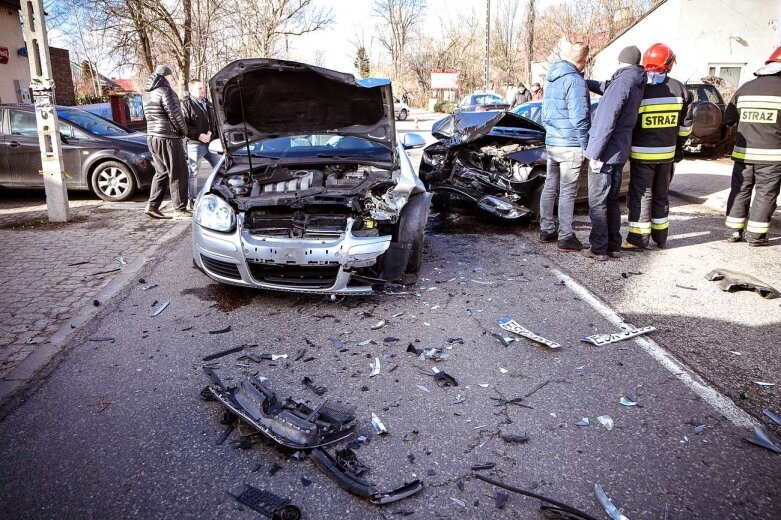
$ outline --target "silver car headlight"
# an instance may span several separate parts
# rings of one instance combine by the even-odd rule
[[[232,230],[235,224],[235,213],[232,207],[223,199],[213,194],[206,194],[198,200],[193,218],[195,222],[204,227],[215,231],[226,232]]]

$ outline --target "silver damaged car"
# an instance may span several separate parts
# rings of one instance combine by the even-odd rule
[[[210,145],[211,150],[223,153],[223,159],[210,175],[197,200],[192,224],[192,249],[195,265],[217,282],[257,288],[323,294],[367,294],[391,284],[414,283],[422,260],[424,233],[431,198],[413,168],[405,150],[425,145],[422,136],[410,133],[397,140],[390,80],[378,79],[355,80],[354,76],[300,63],[268,59],[246,59],[233,62],[216,74],[209,83],[221,137]]]

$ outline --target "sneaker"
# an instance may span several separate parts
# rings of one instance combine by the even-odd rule
[[[145,214],[153,218],[158,219],[170,219],[171,217],[162,213],[159,209],[151,207],[148,204],[144,211]]]
[[[585,257],[590,258],[596,261],[608,261],[608,254],[598,254],[594,252],[590,249],[584,249],[580,250],[580,254]]]
[[[173,215],[173,219],[176,220],[184,220],[191,219],[192,217],[192,212],[186,209],[184,210],[178,210],[174,211]]]
[[[743,233],[740,231],[735,231],[733,232],[728,232],[725,236],[725,240],[729,243],[735,243],[743,241]]]
[[[540,231],[539,235],[538,240],[541,243],[545,243],[552,242],[557,240],[557,234],[555,231],[553,232]]]
[[[583,249],[583,245],[574,234],[568,238],[563,240],[558,240],[557,247],[560,252],[578,252]]]
[[[621,258],[621,252],[619,251],[608,251],[607,254],[608,258],[619,259]]]
[[[194,211],[195,203],[196,202],[192,199],[188,200],[186,208],[189,211]]]

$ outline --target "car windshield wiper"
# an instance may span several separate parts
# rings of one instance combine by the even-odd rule
[[[357,156],[353,155],[347,155],[335,154],[320,153],[316,154],[317,159],[318,158],[336,158],[340,159],[349,158],[353,158]]]

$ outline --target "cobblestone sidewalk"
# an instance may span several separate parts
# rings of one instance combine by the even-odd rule
[[[45,206],[39,201],[15,201],[7,199],[0,202],[0,321],[0,379],[4,379],[22,361],[39,346],[44,343],[75,314],[86,305],[94,305],[94,297],[124,269],[149,248],[152,242],[177,226],[186,227],[190,223],[151,219],[143,215],[143,202],[105,203],[99,201],[77,202],[71,206],[71,222],[51,225],[46,218]]]

